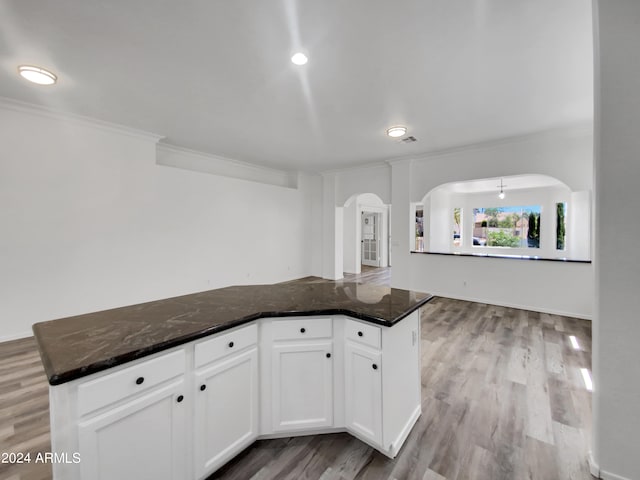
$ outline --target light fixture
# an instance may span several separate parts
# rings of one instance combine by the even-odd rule
[[[57,76],[51,72],[47,70],[40,67],[27,65],[22,65],[18,67],[19,74],[24,78],[29,81],[41,85],[50,85],[55,84],[57,80]]]
[[[400,137],[406,134],[407,130],[407,128],[403,126],[394,126],[387,129],[386,134],[390,137],[395,138]]]
[[[504,187],[507,186],[503,184],[503,180],[501,178],[500,182],[501,182],[499,186],[498,186],[500,189],[500,191],[498,195],[499,199],[501,199],[501,200],[505,198]]]
[[[293,63],[300,66],[304,65],[308,62],[308,58],[307,57],[304,53],[299,52],[294,54],[291,58],[292,63]]]

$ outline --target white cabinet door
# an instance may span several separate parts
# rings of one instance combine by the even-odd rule
[[[183,379],[166,386],[79,424],[79,442],[81,478],[96,480],[119,480],[128,479],[149,480],[183,480],[186,466],[186,403]]]
[[[363,439],[378,445],[382,445],[382,408],[381,353],[348,341],[345,344],[345,414],[346,428]]]
[[[194,445],[197,478],[202,478],[214,471],[256,439],[258,434],[258,361],[257,348],[245,352],[214,363],[210,367],[199,370],[196,374]]]
[[[277,344],[272,347],[272,411],[273,431],[294,431],[333,426],[333,362],[331,341],[291,344]]]

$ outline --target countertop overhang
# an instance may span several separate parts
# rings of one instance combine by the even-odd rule
[[[34,324],[33,329],[48,380],[51,385],[61,384],[164,350],[265,317],[329,315],[345,315],[387,327],[391,327],[431,299],[430,294],[367,284],[335,282],[320,283],[289,283],[270,285],[234,286],[49,321]]]

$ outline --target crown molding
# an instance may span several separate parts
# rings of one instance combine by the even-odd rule
[[[322,175],[332,174],[347,173],[353,171],[357,171],[369,169],[378,169],[383,168],[388,169],[389,165],[387,161],[383,161],[379,162],[374,162],[340,168],[324,170],[319,173]]]
[[[524,134],[498,138],[454,146],[436,150],[428,151],[421,154],[408,156],[398,157],[387,160],[387,163],[391,165],[401,164],[434,159],[436,158],[474,150],[488,150],[504,145],[522,143],[539,140],[545,138],[562,137],[576,137],[588,135],[593,135],[594,121],[584,121],[559,126]]]
[[[101,120],[58,110],[48,107],[33,104],[12,99],[5,97],[0,97],[0,109],[2,109],[51,118],[56,120],[67,121],[87,126],[114,133],[120,134],[151,141],[156,143],[165,137],[164,136]]]
[[[297,188],[299,172],[275,169],[217,155],[207,153],[171,144],[161,142],[156,145],[156,164],[216,175],[241,179],[291,188]],[[161,158],[163,154],[174,155],[180,155],[185,160],[171,161],[170,157]]]

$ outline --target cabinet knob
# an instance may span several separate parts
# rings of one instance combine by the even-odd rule
[[[331,358],[331,353],[326,353],[326,358]]]
[[[135,382],[138,385],[142,384],[144,381],[144,377],[138,377]]]
[[[306,330],[303,326],[300,330],[301,333],[305,333],[306,331]]]
[[[179,395],[176,400],[177,400],[178,403],[181,403],[183,401],[184,397],[183,395]]]
[[[200,387],[200,391],[202,391],[206,390],[206,385],[204,384],[203,383]]]
[[[374,370],[377,370],[378,368],[377,364],[373,364],[372,367]]]
[[[361,337],[363,336],[363,332],[362,331],[358,331],[357,334],[360,338]]]
[[[234,342],[232,340],[231,343],[230,341],[228,345],[230,349],[231,348],[234,346]]]

